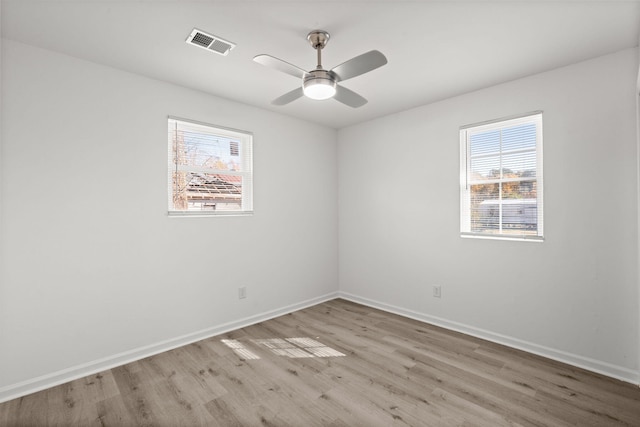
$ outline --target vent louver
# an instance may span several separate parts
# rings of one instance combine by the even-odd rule
[[[197,29],[194,29],[189,36],[186,41],[189,44],[226,56],[236,45],[217,36],[209,34]]]

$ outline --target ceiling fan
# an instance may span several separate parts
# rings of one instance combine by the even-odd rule
[[[311,45],[317,52],[317,67],[309,72],[280,59],[266,54],[256,55],[253,60],[258,63],[301,79],[303,85],[271,101],[275,105],[285,105],[303,96],[318,100],[333,98],[350,107],[357,108],[367,103],[367,100],[358,94],[338,84],[338,83],[371,71],[387,63],[386,57],[380,52],[376,50],[372,50],[351,59],[329,70],[323,69],[321,61],[321,51],[326,45],[330,36],[328,32],[321,30],[314,30],[307,35],[307,39]]]

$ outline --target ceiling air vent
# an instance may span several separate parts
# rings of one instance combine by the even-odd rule
[[[189,36],[186,41],[189,44],[200,47],[219,54],[226,56],[236,45],[217,36],[211,35],[197,29],[194,29]]]

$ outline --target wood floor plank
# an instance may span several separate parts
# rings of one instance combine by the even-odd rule
[[[518,427],[609,426],[640,426],[640,388],[568,365],[336,298],[331,301],[147,358],[0,404],[0,425],[9,427],[70,426],[230,426],[255,427],[433,426],[514,426]]]

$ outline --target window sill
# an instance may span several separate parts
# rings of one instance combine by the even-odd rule
[[[173,218],[180,218],[193,217],[197,218],[212,217],[222,217],[253,216],[253,211],[219,211],[215,212],[213,211],[209,212],[205,211],[168,211],[168,217]]]
[[[536,242],[540,243],[544,242],[544,237],[538,236],[521,236],[513,235],[515,236],[503,235],[492,235],[486,234],[466,233],[462,233],[459,235],[463,238],[478,239],[498,240],[517,241]]]

